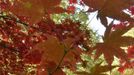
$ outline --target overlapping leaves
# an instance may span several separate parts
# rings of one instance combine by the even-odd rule
[[[133,62],[134,54],[134,46],[129,46],[127,50],[127,56],[130,60],[130,63],[126,63],[125,61],[121,61],[120,63],[121,65],[119,69],[118,70],[123,73],[124,73],[125,69],[132,69],[134,65],[134,60]]]
[[[127,21],[134,22],[134,19],[129,16],[131,15],[126,14],[128,13],[123,12],[123,10],[128,8],[133,5],[134,5],[134,1],[132,0],[83,0],[85,4],[92,8],[93,8],[94,11],[98,10],[98,19],[99,17],[103,25],[107,25],[107,21],[106,17],[108,17],[122,21]]]
[[[6,52],[10,51],[11,53],[8,54],[16,53],[17,50],[20,55],[21,59],[23,59],[23,63],[31,64],[40,64],[39,68],[37,68],[38,72],[36,72],[40,75],[51,75],[49,74],[58,75],[64,75],[63,71],[61,70],[62,66],[66,66],[66,64],[72,63],[74,63],[70,66],[73,67],[77,60],[77,59],[80,60],[79,56],[81,52],[79,47],[78,46],[82,45],[87,46],[90,44],[87,45],[87,36],[85,32],[80,30],[79,29],[80,24],[79,23],[75,23],[69,20],[68,20],[62,23],[64,24],[57,25],[49,19],[45,17],[45,21],[42,21],[34,26],[28,26],[27,24],[27,33],[23,32],[21,29],[23,24],[18,23],[18,19],[12,20],[12,18],[8,18],[6,17],[1,19],[1,27],[0,29],[2,37],[2,41],[6,42],[6,44],[2,42],[1,46],[4,46],[1,51]],[[129,21],[133,22],[134,20],[127,14],[123,12],[123,10],[128,8],[134,4],[134,0],[83,0],[85,4],[89,5],[91,7],[95,10],[98,10],[98,16],[101,20],[101,22],[105,25],[106,29],[106,30],[103,43],[99,43],[93,48],[96,49],[96,58],[103,54],[105,58],[109,65],[111,65],[113,61],[115,56],[122,59],[122,60],[129,61],[125,52],[121,47],[122,46],[128,46],[133,44],[134,40],[134,38],[133,38],[126,36],[121,36],[134,26],[130,25],[126,25],[123,29],[117,29],[113,31],[112,30],[112,25],[108,26],[106,17],[111,17],[109,18],[117,19],[123,21]],[[46,13],[49,14],[54,11],[55,12],[65,11],[63,9],[57,8],[61,0],[15,0],[13,4],[14,5],[7,5],[7,7],[3,8],[3,9],[11,11],[13,14],[21,16],[30,17],[30,21],[29,22],[35,23],[40,21],[44,16],[46,16]],[[91,73],[87,73],[85,72],[81,74],[87,75],[85,74],[92,75],[106,75],[102,73],[105,72],[114,68],[115,67],[104,66],[100,66],[100,63],[93,68],[92,67]],[[10,62],[12,57],[14,58],[16,56],[13,54],[14,56],[13,55],[10,59],[10,54],[6,61],[7,63],[8,61],[11,66],[10,68],[16,69],[17,68],[13,68],[14,66],[11,65],[17,61],[15,59],[13,63]],[[24,57],[29,55],[25,55],[25,54],[24,50],[29,50],[31,54],[29,57]],[[72,40],[75,48],[70,50],[70,46],[72,46]],[[0,0],[0,4],[3,1],[9,1],[7,0]],[[6,67],[5,72],[9,71]],[[76,1],[70,0],[74,3],[76,3]],[[1,56],[5,58],[7,57],[3,55]],[[12,53],[12,49],[15,50]],[[10,39],[10,44],[8,44]],[[8,53],[5,53],[6,56]],[[62,59],[65,57],[65,60]],[[5,59],[3,60],[1,61],[5,61]],[[28,60],[27,62],[24,60]],[[23,66],[21,66],[22,70]],[[19,73],[22,71],[21,69]],[[5,74],[7,73],[3,73],[1,74]],[[68,53],[66,52],[69,51]],[[64,61],[65,63],[62,62]]]
[[[65,64],[72,63],[73,63],[73,66],[77,61],[78,60],[81,58],[77,59],[79,57],[79,53],[78,55],[75,55],[74,52],[77,52],[78,54],[78,50],[73,50],[72,52],[71,46],[72,48],[73,41],[74,40],[70,38],[69,40],[69,38],[65,40],[63,41],[65,42],[61,42],[54,36],[48,35],[48,39],[46,41],[38,43],[33,49],[30,53],[30,54],[32,53],[33,55],[33,52],[38,51],[41,53],[42,53],[42,55],[40,63],[39,73],[41,73],[38,75],[41,75],[49,73],[58,75],[57,71],[61,70],[59,74],[62,75],[64,75],[60,67],[65,66],[67,65]],[[45,69],[46,72],[43,72],[42,69]],[[27,59],[26,57],[25,59]],[[62,65],[63,64],[65,65]]]
[[[2,9],[9,12],[9,11],[18,16],[24,16],[30,18],[28,22],[32,24],[39,22],[46,14],[57,13],[61,13],[67,11],[63,9],[64,8],[59,7],[61,0],[55,0],[57,1],[53,0],[18,0],[12,1],[12,5],[11,2],[8,0],[2,0],[0,3],[2,3],[0,6],[3,7]]]
[[[124,28],[115,30],[116,31],[112,31],[112,26],[113,25],[109,26],[111,28],[107,28],[106,32],[105,33],[104,40],[103,38],[104,42],[103,43],[99,43],[93,48],[96,49],[96,58],[97,58],[103,54],[104,54],[104,57],[108,64],[111,65],[114,59],[114,56],[116,56],[116,57],[126,61],[128,62],[127,54],[126,53],[121,47],[124,46],[128,46],[133,44],[134,40],[134,38],[125,36],[121,36],[133,27],[133,25],[129,25]]]

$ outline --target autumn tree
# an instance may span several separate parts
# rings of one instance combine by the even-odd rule
[[[134,38],[132,33],[131,36],[126,35],[129,31],[133,29],[134,20],[133,15],[134,17],[134,0],[0,0],[0,75],[59,75],[66,75],[70,72],[74,72],[71,74],[84,75],[109,75],[105,72],[111,71],[116,68],[123,74],[124,70],[128,68],[133,68],[134,64],[133,57],[134,59]],[[88,25],[90,25],[88,15],[94,11],[98,11],[96,19],[100,19],[101,24],[106,28],[104,35],[105,36],[101,36],[103,41],[102,42],[98,41],[100,40]],[[115,59],[119,59],[119,64],[113,65]],[[108,17],[114,20],[109,24],[108,21]],[[118,24],[114,24],[115,19],[121,22]],[[88,10],[84,10],[86,6],[88,6]],[[68,72],[66,71],[71,70]],[[82,69],[79,68],[84,68]]]

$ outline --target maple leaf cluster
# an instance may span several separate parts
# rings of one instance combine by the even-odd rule
[[[133,57],[134,59],[134,46],[130,46],[129,48],[128,46],[127,52],[127,56],[130,60],[132,62],[128,63],[127,63],[121,60],[120,62],[121,64],[120,63],[120,68],[118,70],[123,73],[125,70],[125,69],[129,69],[133,68],[134,64]]]
[[[134,26],[133,23],[134,23],[133,12],[134,11],[133,9],[134,1],[132,0],[83,0],[84,3],[90,7],[89,12],[98,11],[97,16],[97,18],[99,18],[102,24],[106,29],[105,34],[104,32],[103,42],[101,43],[96,44],[96,46],[92,49],[95,50],[96,50],[95,57],[95,59],[97,59],[103,54],[105,59],[109,65],[111,65],[114,59],[114,56],[122,60],[124,66],[118,69],[121,70],[122,73],[124,69],[131,67],[132,68],[133,61],[127,61],[134,59],[129,56],[133,56],[133,51],[131,55],[130,53],[130,49],[128,49],[128,55],[124,49],[120,47],[127,46],[127,47],[133,45],[134,39],[134,38],[127,36],[123,36],[123,34],[124,34],[130,30]],[[110,24],[108,24],[107,19],[107,17],[112,18],[113,20]],[[118,20],[121,21],[119,24],[113,24],[114,20]],[[126,11],[127,9],[128,13],[124,12],[125,9]],[[89,52],[90,53],[93,51]],[[125,62],[125,66],[124,64]],[[132,48],[131,50],[132,51]]]
[[[124,21],[134,22],[134,19],[130,17],[132,16],[128,14],[123,11],[123,10],[128,9],[132,6],[134,5],[134,1],[132,0],[83,0],[83,2],[91,8],[93,9],[88,11],[98,11],[97,18],[99,18],[100,19],[102,24],[105,26],[107,26],[108,22],[107,23],[107,18],[106,17],[112,18],[117,20]],[[132,11],[132,8],[131,9]]]
[[[8,74],[25,75],[65,75],[62,69],[66,67],[74,71],[76,71],[76,62],[83,62],[80,56],[83,52],[91,56],[91,54],[95,49],[95,59],[97,59],[103,54],[106,61],[109,64],[105,66],[101,66],[101,63],[97,64],[92,68],[91,73],[86,72],[75,72],[80,75],[104,75],[101,73],[109,71],[116,66],[111,66],[113,62],[115,57],[119,58],[126,65],[121,65],[121,70],[128,68],[133,64],[132,58],[134,57],[133,46],[134,38],[127,36],[122,36],[128,31],[133,28],[134,24],[133,14],[134,14],[134,0],[80,0],[80,3],[76,0],[69,0],[69,5],[67,9],[63,9],[60,5],[61,0],[0,0],[0,75],[10,75]],[[93,9],[86,12],[98,11],[97,17],[101,20],[102,25],[106,28],[103,38],[103,42],[98,43],[92,48],[90,48],[90,44],[91,40],[88,38],[91,38],[87,29],[84,30],[79,28],[82,26],[80,22],[72,21],[70,18],[63,20],[61,24],[56,24],[51,18],[51,14],[58,14],[66,12],[73,15],[76,9],[75,4],[79,4],[83,6],[86,5]],[[35,65],[36,71],[28,72],[26,67],[30,65]],[[112,18],[113,20],[109,25],[107,22],[107,17]],[[128,53],[122,48],[120,48],[124,46],[130,46],[128,49]],[[116,19],[122,22],[118,24],[115,24],[112,22]],[[128,14],[122,10],[127,10],[132,14]]]
[[[25,6],[25,3],[28,3],[24,1],[24,7],[26,7],[27,8],[23,8],[23,6],[17,6],[19,5],[23,5],[23,2],[18,1],[16,2],[18,3],[14,2],[15,5],[11,6],[11,10],[7,5],[4,9],[2,7],[3,11],[7,11],[7,7],[13,14],[7,13],[4,15],[5,12],[1,12],[1,17],[0,15],[1,21],[1,31],[0,29],[1,35],[1,52],[0,50],[1,56],[0,55],[1,61],[0,59],[1,63],[0,62],[1,68],[1,75],[16,74],[21,74],[23,73],[24,75],[27,73],[25,69],[28,66],[25,64],[36,64],[37,66],[37,70],[35,74],[40,75],[45,75],[49,74],[58,75],[63,75],[65,74],[62,70],[63,67],[67,67],[71,69],[75,69],[74,63],[75,65],[77,61],[81,61],[80,59],[80,55],[82,52],[81,48],[79,48],[79,45],[83,45],[83,46],[87,45],[85,41],[88,41],[86,31],[84,31],[80,30],[80,23],[78,22],[74,22],[68,19],[62,22],[64,23],[60,24],[55,24],[50,18],[48,14],[44,16],[45,18],[40,19],[39,17],[43,17],[43,15],[39,15],[41,14],[39,12],[34,10],[36,7],[30,7],[27,9],[28,6]],[[41,21],[38,21],[35,25],[35,19]],[[31,20],[28,20],[27,16],[31,18]],[[29,3],[33,3],[35,6],[34,2],[27,2]],[[38,6],[40,7],[37,6],[37,9],[42,7]],[[54,1],[54,5],[50,5],[54,7],[55,3]],[[47,6],[42,6],[45,8],[47,8]],[[35,18],[36,14],[39,16]],[[38,0],[37,3],[39,3]],[[32,23],[29,22],[33,21],[32,22]],[[49,5],[49,0],[48,3]],[[33,12],[35,13],[30,13]],[[7,66],[6,68],[4,67]]]
[[[70,20],[66,20],[62,23],[64,24],[56,24],[49,18],[42,20],[38,23],[32,26],[30,25],[28,25],[22,22],[17,18],[13,17],[10,15],[4,15],[6,16],[1,16],[1,40],[1,70],[3,71],[2,74],[13,73],[18,74],[14,71],[17,71],[19,75],[24,69],[26,63],[27,64],[38,64],[39,75],[43,75],[48,73],[48,71],[58,75],[57,72],[57,66],[60,67],[65,66],[70,68],[75,69],[75,68],[74,64],[78,61],[82,61],[80,59],[80,55],[82,51],[80,47],[79,49],[79,45],[84,45],[82,46],[88,45],[84,42],[88,41],[86,32],[79,29],[80,22],[73,22]],[[46,69],[46,73],[42,73],[42,69]],[[7,65],[8,66],[5,70],[3,65]],[[53,65],[52,65],[48,63],[53,63]],[[62,69],[60,72],[62,73]],[[8,68],[9,67],[10,67],[10,69]]]

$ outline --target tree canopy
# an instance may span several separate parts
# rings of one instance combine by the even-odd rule
[[[134,34],[128,34],[130,31],[133,33],[134,21],[134,0],[0,0],[0,75],[108,75],[115,69],[119,71],[123,75],[126,69],[133,69],[134,63]],[[101,24],[106,28],[105,32],[103,36],[97,36],[97,33],[93,31],[90,27],[89,18],[88,16],[97,10],[97,19],[99,19]],[[110,18],[113,20],[109,25],[108,18]],[[117,19],[120,23],[116,24],[113,22]],[[87,6],[88,10],[84,10]],[[114,64],[115,61],[119,63]]]

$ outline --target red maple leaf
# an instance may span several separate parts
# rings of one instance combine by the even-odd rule
[[[112,31],[112,27],[110,23],[110,28],[108,28],[106,29],[105,34],[103,40],[105,41],[102,43],[98,43],[94,48],[96,51],[96,57],[97,59],[100,55],[104,54],[104,57],[109,65],[111,65],[114,59],[114,55],[115,56],[118,58],[119,58],[128,62],[129,60],[127,56],[127,53],[120,47],[125,46],[129,46],[133,44],[132,42],[134,42],[134,38],[125,36],[121,36],[133,27],[133,25],[131,25],[131,24],[127,26],[122,28],[118,28],[114,31]]]
[[[105,25],[107,25],[107,18],[105,17],[108,17],[122,21],[127,21],[134,22],[134,21],[133,17],[132,19],[131,16],[124,12],[123,11],[124,9],[128,9],[129,7],[134,5],[134,1],[130,0],[83,0],[83,2],[91,8],[94,8],[92,9],[96,11],[97,9],[98,11],[97,19],[98,17],[100,19],[102,24]]]

